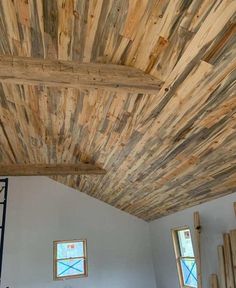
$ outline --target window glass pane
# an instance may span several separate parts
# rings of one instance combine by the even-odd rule
[[[72,258],[78,257],[82,257],[84,256],[83,247],[84,242],[82,241],[78,242],[67,242],[57,243],[57,259]]]
[[[182,257],[194,257],[193,247],[192,245],[191,234],[189,229],[184,229],[186,230],[180,230],[176,233],[178,233],[179,244],[180,248],[180,253]]]
[[[197,287],[197,276],[196,261],[193,259],[181,259],[181,265],[183,277],[184,285],[190,286],[193,287]]]
[[[70,276],[83,275],[85,274],[84,261],[86,260],[82,259],[69,259],[67,260],[58,260],[57,263],[57,277],[63,277]]]

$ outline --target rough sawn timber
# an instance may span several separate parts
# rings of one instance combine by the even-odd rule
[[[158,93],[161,87],[162,82],[136,68],[120,65],[113,64],[79,63],[68,61],[49,60],[26,57],[20,57],[0,55],[0,82],[7,83],[33,85],[43,85],[53,87],[58,87],[84,89],[104,89],[107,91],[119,91],[137,93]]]

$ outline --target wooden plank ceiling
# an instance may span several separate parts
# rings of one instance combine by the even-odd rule
[[[151,94],[134,93],[102,89],[47,87],[43,85],[0,83],[0,164],[68,163],[74,164],[80,161],[98,165],[106,170],[107,174],[103,176],[58,176],[53,178],[90,195],[145,220],[149,221],[174,212],[236,191],[236,39],[236,0],[228,0],[55,0],[15,0],[11,1],[0,1],[0,54],[62,60],[75,60],[81,62],[119,64],[138,68],[164,82],[162,89]]]

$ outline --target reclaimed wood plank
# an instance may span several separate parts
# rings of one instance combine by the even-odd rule
[[[115,91],[121,91],[137,93],[157,93],[160,89],[161,85],[161,81],[144,73],[140,70],[133,68],[119,65],[105,64],[99,64],[85,63],[81,64],[67,61],[58,61],[8,56],[0,55],[0,81],[6,83],[12,83],[34,85],[42,85],[58,87],[76,88],[103,89]]]
[[[84,63],[125,65],[148,72],[154,77],[165,82],[161,88],[150,91],[137,91],[126,89],[89,89],[85,86],[79,89],[55,85],[51,87],[45,85],[4,83],[0,87],[0,163],[3,164],[32,163],[66,163],[89,162],[105,168],[108,173],[102,177],[85,175],[81,176],[52,177],[57,180],[147,221],[232,193],[236,188],[235,138],[236,116],[235,92],[236,78],[236,60],[235,22],[236,2],[232,0],[171,1],[145,0],[110,0],[20,1],[0,1],[0,53],[6,55],[37,57],[55,60],[60,60]],[[110,81],[114,71],[109,70],[109,74],[106,78]]]

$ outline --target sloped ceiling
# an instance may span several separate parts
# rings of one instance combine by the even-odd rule
[[[154,95],[135,94],[102,90],[94,91],[68,88],[6,84],[0,84],[0,163],[75,163],[79,161],[88,161],[106,169],[108,173],[104,176],[80,176],[54,177],[56,180],[148,221],[230,193],[236,190],[236,52],[236,0],[230,0],[128,0],[36,0],[15,0],[13,1],[0,1],[0,54],[7,54],[84,62],[113,63],[136,67],[154,76],[164,82],[162,89]]]

